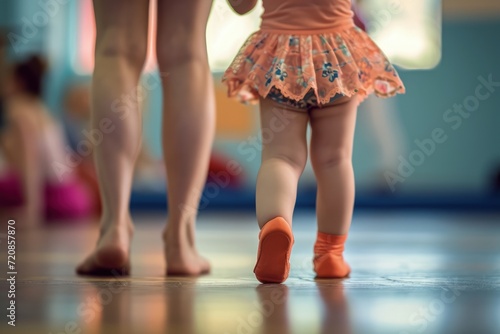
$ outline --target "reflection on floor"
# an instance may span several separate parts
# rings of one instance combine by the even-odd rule
[[[44,230],[17,232],[16,328],[8,326],[5,314],[1,315],[0,332],[5,333],[277,333],[500,333],[500,215],[466,215],[407,213],[365,213],[355,215],[346,256],[353,268],[351,278],[344,280],[314,280],[311,261],[315,230],[314,214],[299,213],[293,223],[296,240],[292,258],[291,276],[284,285],[259,285],[252,273],[257,243],[257,226],[248,214],[203,214],[199,221],[198,239],[201,251],[212,260],[212,275],[199,278],[165,278],[160,230],[163,217],[136,216],[136,235],[133,247],[133,272],[131,278],[82,278],[74,275],[74,266],[95,244],[97,229],[92,225],[51,227]],[[8,286],[6,282],[6,225],[2,222],[0,288],[0,307],[6,314]]]

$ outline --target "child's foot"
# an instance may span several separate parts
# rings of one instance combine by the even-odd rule
[[[254,270],[256,278],[262,283],[281,283],[285,281],[289,275],[290,265],[289,261],[292,247],[294,240],[290,226],[282,217],[278,217],[271,220],[262,227],[259,236],[259,246],[257,260]]]
[[[347,235],[335,235],[318,232],[318,234],[314,249],[315,256],[313,261],[314,265],[314,269],[317,275],[317,278],[340,278],[347,277],[350,272],[350,267],[343,259],[344,244],[347,238]]]
[[[118,226],[111,226],[102,228],[96,248],[76,269],[77,274],[81,275],[98,276],[120,276],[129,275],[130,271],[130,262],[129,253],[131,241],[133,233],[133,227],[130,221],[126,227]]]
[[[189,230],[187,229],[177,232],[168,229],[163,233],[163,238],[165,245],[165,254],[167,265],[166,275],[171,276],[197,276],[210,273],[210,265],[207,259],[206,259],[199,254],[192,243],[194,237],[189,235]]]

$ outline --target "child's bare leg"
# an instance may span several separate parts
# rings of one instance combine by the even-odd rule
[[[159,0],[158,11],[157,57],[163,82],[163,148],[167,174],[168,200],[169,216],[164,235],[167,265],[167,274],[188,275],[197,275],[211,270],[208,261],[199,255],[195,246],[195,222],[202,190],[206,180],[214,133],[215,122],[213,80],[208,64],[205,37],[206,24],[209,14],[212,1],[200,0],[173,1]]]
[[[333,106],[312,109],[310,113],[312,133],[310,148],[311,161],[317,181],[317,210],[318,230],[323,233],[334,234],[344,234],[348,233],[351,222],[355,191],[352,161],[352,151],[358,101],[356,98],[340,98]]]
[[[309,117],[307,113],[288,108],[268,99],[262,99],[260,106],[262,141],[262,161],[258,175],[256,193],[256,210],[258,223],[261,228],[270,220],[276,217],[283,217],[291,225],[293,212],[296,200],[297,188],[298,181],[304,169],[307,159],[307,145],[306,134]]]
[[[356,97],[352,98],[345,97],[338,100],[331,106],[312,109],[310,113],[312,131],[311,146],[310,152],[313,169],[317,179],[317,201],[316,208],[318,224],[318,238],[315,245],[315,269],[319,276],[326,277],[342,277],[347,275],[351,268],[344,262],[342,256],[344,244],[351,223],[355,189],[352,162],[352,149],[358,101]],[[324,257],[319,261],[319,258],[326,254],[333,255]]]
[[[307,158],[307,150],[306,131],[309,117],[307,113],[285,107],[268,99],[261,99],[262,161],[257,180],[256,206],[258,223],[261,228],[259,236],[259,246],[254,273],[258,280],[263,283],[282,283],[288,276],[290,267],[289,260],[293,243],[293,235],[291,229],[293,211],[295,206],[298,180],[305,166]]]
[[[102,141],[94,147],[95,160],[103,207],[100,238],[95,250],[76,270],[81,274],[103,274],[109,269],[128,272],[129,253],[130,241],[133,230],[128,208],[135,160],[141,144],[141,119],[136,95],[138,82],[146,56],[149,0],[122,1],[118,0],[94,0],[94,8],[97,28],[94,75],[92,85],[92,130],[102,134]]]

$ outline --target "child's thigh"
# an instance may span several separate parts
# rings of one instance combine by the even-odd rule
[[[307,142],[306,138],[309,116],[307,112],[284,105],[267,98],[260,100],[261,139],[263,148],[263,158],[270,155],[274,155],[278,154],[290,156],[303,155],[307,156]]]
[[[357,96],[351,97],[343,97],[328,105],[318,108],[312,108],[309,112],[312,131],[311,144],[311,153],[313,154],[315,150],[331,152],[333,150],[346,150],[349,155],[352,150],[358,104],[359,104]]]

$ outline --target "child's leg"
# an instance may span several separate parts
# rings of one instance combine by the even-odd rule
[[[128,208],[135,160],[141,144],[141,120],[136,95],[138,82],[146,56],[149,1],[94,0],[94,7],[97,29],[94,74],[92,84],[92,129],[97,131],[105,128],[106,133],[102,133],[102,142],[95,146],[94,154],[103,208],[101,222],[101,234],[96,250],[76,269],[79,274],[103,274],[112,269],[128,272],[129,251],[132,226]]]
[[[261,229],[269,220],[278,217],[282,217],[291,225],[293,212],[296,200],[297,184],[307,161],[307,145],[306,134],[309,117],[307,113],[283,106],[269,99],[262,99],[260,105],[262,141],[262,160],[257,180],[256,195],[256,207],[258,224]]]
[[[355,98],[341,98],[331,106],[313,109],[310,113],[312,133],[310,152],[312,166],[317,179],[318,190],[317,195],[317,209],[318,231],[329,234],[347,234],[350,226],[354,200],[354,176],[352,164],[352,151],[357,107],[358,103]]]
[[[210,271],[209,262],[199,255],[195,246],[195,222],[202,190],[206,181],[215,127],[215,113],[213,80],[208,64],[205,38],[207,21],[212,1],[200,0],[185,0],[181,1],[159,0],[158,9],[157,57],[163,82],[163,149],[167,174],[168,200],[168,221],[164,236],[168,274],[187,275],[196,275]]]
[[[307,113],[285,107],[268,99],[261,100],[262,152],[262,163],[258,174],[256,199],[257,217],[261,231],[259,235],[259,246],[257,262],[254,271],[258,280],[264,283],[281,283],[288,277],[289,269],[289,259],[293,242],[293,236],[291,230],[291,225],[296,196],[298,180],[304,168],[307,158],[306,130],[309,117]]]
[[[349,271],[347,264],[343,261],[342,255],[343,247],[351,222],[354,199],[354,175],[351,160],[357,108],[358,102],[356,97],[350,98],[345,97],[338,100],[330,106],[312,109],[310,113],[312,131],[311,146],[310,152],[312,165],[317,179],[317,204],[318,238],[315,247],[316,258],[327,253],[336,254],[336,259],[324,264],[327,268],[317,268],[318,262],[315,262],[315,268],[319,276],[340,277],[347,275]]]

